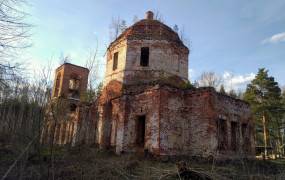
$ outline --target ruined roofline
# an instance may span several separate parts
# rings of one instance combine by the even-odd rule
[[[145,21],[145,19],[143,19],[139,21],[125,29],[117,38],[110,43],[107,49],[108,50],[114,45],[118,42],[124,40],[128,40],[128,35],[131,34],[132,29],[133,31],[134,26],[135,26],[142,22],[143,21]],[[180,38],[178,34],[179,33],[176,33],[173,29],[168,26],[157,20],[150,20],[161,24],[162,28],[164,28],[172,32],[173,33],[175,33],[178,37],[179,39],[180,40],[175,42],[177,43],[190,51],[189,49],[183,42]],[[146,21],[151,21],[149,20],[148,20]],[[175,43],[174,40],[173,43]]]
[[[222,93],[216,91],[215,88],[211,87],[201,87],[197,88],[192,86],[193,87],[187,87],[183,86],[175,85],[170,82],[160,81],[156,81],[146,82],[142,82],[135,84],[124,84],[118,81],[112,81],[107,84],[103,87],[108,89],[110,84],[117,82],[121,85],[121,89],[120,93],[115,96],[114,99],[118,98],[124,95],[135,95],[148,91],[156,89],[164,88],[173,89],[186,93],[188,92],[189,93],[208,92],[218,95],[216,96],[224,97],[232,101],[245,104],[249,107],[249,103],[243,100],[236,98],[233,97],[226,94],[222,94]]]
[[[211,87],[200,87],[195,89],[198,91],[200,90],[207,91],[211,91],[218,95],[218,96],[222,96],[226,98],[230,99],[234,101],[246,104],[249,106],[249,103],[241,99],[235,98],[226,94],[221,93],[215,90],[215,88]]]
[[[188,50],[189,51],[190,51],[180,38],[177,32],[176,32],[171,28],[165,24],[158,20],[156,20],[152,18],[145,18],[147,19],[142,19],[138,21],[124,30],[118,37],[110,43],[107,49],[107,51],[114,45],[118,42],[122,41],[123,40],[128,40],[128,37],[130,37],[134,34],[138,33],[143,35],[145,34],[141,32],[138,32],[136,28],[140,27],[141,26],[143,30],[145,28],[143,27],[152,26],[156,26],[161,29],[163,30],[169,31],[169,33],[172,33],[175,37],[176,35],[175,40],[166,39],[164,40],[169,41],[173,43],[176,43],[182,46]],[[148,34],[146,34],[144,35],[148,36]],[[148,14],[150,11],[147,12],[147,13]],[[140,40],[144,40],[143,38]],[[163,36],[162,34],[161,36]],[[146,38],[145,40],[147,40]]]
[[[235,101],[247,104],[249,107],[249,103],[241,99],[235,98],[226,94],[221,93],[215,90],[215,88],[211,87],[198,87],[200,88],[193,89],[191,90],[195,90],[197,91],[201,90],[206,91],[211,91],[218,95],[218,96],[222,96],[224,97],[232,100]]]
[[[70,63],[65,62],[64,64],[63,62],[63,64],[56,68],[56,71],[62,68],[64,65],[68,65],[80,68],[87,70],[89,74],[89,69],[88,68],[77,65]]]
[[[211,87],[201,87],[197,88],[193,87],[189,88],[180,88],[176,86],[166,83],[165,83],[161,82],[163,83],[149,84],[141,84],[141,86],[145,86],[147,88],[136,88],[140,90],[138,90],[131,93],[125,92],[124,91],[122,95],[129,95],[133,94],[134,95],[142,93],[146,91],[163,88],[163,87],[175,89],[181,91],[192,93],[199,92],[209,92],[214,93],[218,95],[239,103],[243,103],[249,106],[249,103],[243,100],[236,98],[233,97],[226,94],[222,94],[222,93],[216,91],[215,88]],[[127,85],[129,89],[131,86],[134,87],[138,87],[138,84],[135,85]]]
[[[226,97],[227,98],[232,99],[232,100],[241,102],[247,104],[249,106],[251,105],[246,101],[241,99],[235,98],[226,94],[221,93],[217,91],[215,91],[217,95]]]
[[[249,107],[249,103],[241,99],[235,98],[226,94],[221,93],[217,91],[216,91],[214,87],[201,87],[195,88],[197,87],[185,88],[181,88],[174,86],[170,84],[164,83],[160,84],[157,84],[161,87],[168,87],[176,89],[183,91],[186,91],[191,92],[189,91],[196,92],[194,91],[199,92],[199,91],[206,92],[212,92],[218,95],[218,96],[222,96],[232,100],[235,101],[247,104]]]
[[[197,93],[208,92],[215,96],[215,95],[223,97],[230,100],[231,101],[236,103],[245,105],[249,107],[250,106],[249,103],[243,100],[235,98],[232,97],[218,92],[212,87],[204,87],[187,89],[183,89],[167,84],[156,84],[154,85],[146,85],[145,88],[135,88],[138,90],[134,91],[124,91],[119,95],[113,97],[108,100],[111,101],[112,101],[120,98],[124,96],[135,96],[144,93],[153,91],[157,91],[163,88],[166,90],[170,91],[174,89],[185,93],[193,94]],[[129,85],[132,86],[137,87],[137,85]]]

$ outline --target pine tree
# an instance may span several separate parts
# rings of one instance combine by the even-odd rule
[[[282,131],[283,135],[282,133],[283,138],[285,135],[285,89],[284,87],[282,94],[282,98],[281,102],[282,110],[283,110],[281,116],[281,118],[282,128],[279,130]],[[283,146],[281,151],[282,151],[283,156],[285,154],[284,149],[285,151],[284,147],[285,146]],[[281,139],[282,143],[282,145],[283,145],[285,144],[284,139],[285,138]]]
[[[257,130],[263,129],[263,134],[264,152],[267,157],[267,150],[269,137],[275,135],[272,133],[277,132],[278,135],[280,131],[280,125],[277,120],[280,118],[276,116],[280,113],[276,111],[280,110],[281,100],[281,90],[279,87],[277,82],[275,82],[274,77],[268,75],[268,70],[261,68],[255,77],[247,87],[246,91],[244,95],[244,100],[250,103],[253,114],[256,121]],[[269,135],[269,127],[271,133]]]
[[[281,101],[282,107],[285,107],[285,86],[283,89],[282,87],[281,96]]]

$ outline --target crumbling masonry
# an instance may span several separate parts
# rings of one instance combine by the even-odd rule
[[[88,75],[88,70],[82,67],[66,63],[59,67],[56,71],[55,83],[53,91],[52,100],[48,113],[47,122],[42,134],[42,143],[69,144],[73,145],[82,143],[97,144],[101,148],[112,148],[118,154],[130,152],[146,152],[159,156],[194,156],[223,158],[254,157],[254,126],[249,105],[243,101],[218,93],[212,88],[192,88],[187,86],[188,76],[188,60],[189,50],[180,39],[176,32],[161,22],[153,19],[153,12],[147,12],[146,17],[125,30],[115,41],[110,44],[107,50],[107,56],[106,71],[103,90],[100,97],[91,104],[86,104],[81,100],[86,90]],[[58,110],[59,104],[66,104],[64,110]]]

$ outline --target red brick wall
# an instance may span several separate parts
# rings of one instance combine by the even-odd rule
[[[54,92],[55,94],[56,79],[58,74],[61,74],[61,76],[59,88],[59,95],[64,97],[67,96],[69,89],[69,81],[71,77],[73,74],[77,75],[80,79],[80,85],[79,90],[80,94],[81,94],[86,91],[88,80],[88,78],[89,70],[85,68],[71,64],[67,63],[66,63],[57,68],[56,70],[54,83],[53,92],[52,98],[53,97],[55,96]]]
[[[195,90],[183,90],[166,86],[160,86],[156,85],[145,89],[141,92],[130,94],[126,94],[116,99],[112,100],[112,122],[107,126],[111,128],[110,137],[111,145],[115,147],[118,154],[122,151],[129,152],[133,152],[139,149],[136,145],[136,120],[139,115],[146,115],[146,128],[145,149],[154,154],[161,155],[181,155],[202,156],[207,157],[211,156],[218,157],[233,157],[240,154],[242,147],[237,151],[232,151],[230,145],[230,125],[231,121],[235,121],[240,124],[245,123],[249,123],[249,128],[253,126],[249,107],[245,102],[226,96],[218,94],[211,88],[202,88]],[[223,151],[218,151],[217,126],[216,121],[220,118],[224,118],[227,122],[227,127],[228,147]],[[254,130],[245,135],[250,138],[250,143],[247,148],[250,150],[245,154],[252,155],[254,151],[254,140],[253,138]],[[242,141],[242,137],[238,138]]]

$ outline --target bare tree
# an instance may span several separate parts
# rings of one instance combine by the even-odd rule
[[[6,64],[1,64],[0,62],[0,87],[3,91],[3,88],[8,87],[10,82],[13,81],[20,72],[20,64],[17,63],[13,64],[8,63]]]
[[[228,94],[226,92],[223,84],[221,84],[219,92],[222,94]]]
[[[199,88],[199,83],[196,79],[193,84],[194,87]]]
[[[29,43],[27,43],[27,39],[30,35],[29,33],[31,26],[30,24],[24,22],[25,19],[27,15],[22,9],[26,4],[24,0],[0,0],[0,55],[1,59],[8,58],[13,55],[13,57],[15,53],[18,50],[29,46]]]
[[[121,20],[120,25],[120,33],[121,33],[127,29],[127,24],[125,20]]]
[[[163,15],[159,12],[161,11],[155,10],[154,15],[154,19],[160,21],[160,22],[164,22],[164,20]]]
[[[95,49],[90,51],[90,54],[87,60],[86,61],[85,66],[88,70],[89,69],[88,85],[87,88],[87,101],[92,101],[96,97],[96,93],[98,85],[100,84],[98,80],[99,78],[99,68],[100,64],[98,56],[98,41],[96,38],[96,45]]]
[[[177,33],[179,33],[179,28],[177,24],[176,23],[173,27],[173,30]]]
[[[60,65],[65,63],[69,63],[73,61],[72,60],[69,54],[65,55],[64,53],[61,53],[59,57],[59,61],[58,62]]]
[[[190,42],[186,35],[184,26],[182,26],[181,30],[177,24],[175,24],[172,29],[177,33],[180,39],[186,46],[190,47]]]
[[[198,81],[199,82],[199,86],[213,87],[216,88],[222,83],[222,78],[220,76],[213,72],[203,72]]]
[[[181,41],[188,47],[190,47],[191,44],[190,43],[189,39],[187,37],[187,35],[186,35],[184,26],[183,25],[181,29],[177,29],[177,32]]]
[[[27,15],[22,9],[26,4],[24,0],[0,0],[0,60],[1,58],[0,65],[0,88],[2,89],[8,86],[10,80],[15,79],[15,76],[21,71],[20,64],[16,63],[11,63],[11,59],[17,56],[17,52],[22,49],[29,46],[29,44],[27,40],[30,35],[29,32],[31,28],[31,25],[24,22]]]
[[[234,98],[237,98],[238,96],[235,90],[233,89],[231,89],[228,94],[230,96]]]
[[[26,163],[28,157],[40,155],[40,136],[44,119],[46,106],[49,100],[51,80],[50,81],[51,68],[50,64],[42,69],[38,73],[34,75],[32,80],[24,77],[19,77],[17,75],[10,76],[12,81],[6,81],[8,85],[4,90],[0,89],[0,94],[4,94],[0,98],[0,137],[5,137],[7,144],[10,144],[13,149],[18,149],[19,156],[15,159],[14,163],[10,165],[9,169],[6,171],[5,176],[8,176],[12,169],[16,169],[15,171],[20,177],[22,172],[25,168],[25,166],[19,169],[16,165]]]
[[[44,107],[46,106],[49,101],[51,96],[52,82],[52,68],[53,70],[52,64],[52,60],[48,61],[46,65],[45,65],[40,69],[38,71],[34,72],[34,76],[35,78],[33,82],[31,82],[32,86],[31,88],[33,89],[31,96],[30,96],[34,102],[36,102],[40,105]]]
[[[125,29],[126,31],[127,25],[126,21],[122,19],[119,17],[115,18],[113,17],[111,21],[111,23],[109,27],[110,35],[110,41],[114,41]]]
[[[133,18],[133,21],[132,19],[133,24],[139,21],[139,19],[137,15],[136,14]]]

